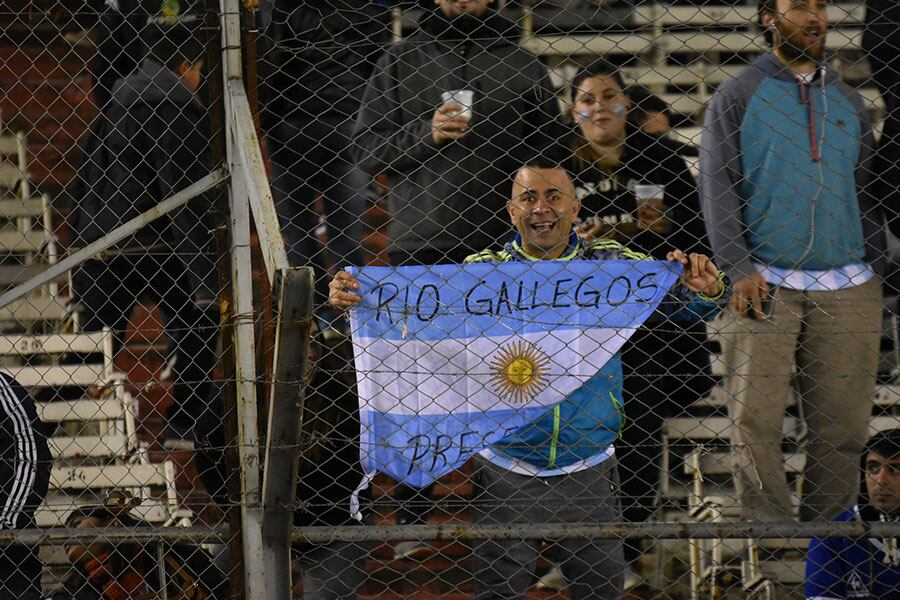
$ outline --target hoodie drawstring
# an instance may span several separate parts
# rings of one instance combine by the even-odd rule
[[[815,106],[813,96],[814,85],[808,84],[802,80],[798,80],[801,103],[807,107],[808,111],[808,128],[810,140],[811,152],[813,162],[819,162],[821,157],[818,150],[815,121]]]

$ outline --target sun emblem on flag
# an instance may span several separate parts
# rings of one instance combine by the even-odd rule
[[[491,379],[493,388],[498,395],[515,403],[521,403],[533,397],[547,386],[546,376],[548,371],[549,358],[538,346],[526,341],[515,341],[500,349],[493,358],[490,364],[493,372]]]

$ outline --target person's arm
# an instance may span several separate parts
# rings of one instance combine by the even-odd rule
[[[375,174],[388,170],[399,172],[408,171],[422,163],[438,152],[438,146],[432,135],[432,114],[422,115],[403,123],[399,83],[395,75],[397,61],[401,60],[393,49],[389,49],[379,59],[366,88],[353,133],[353,157],[358,166],[367,173]]]
[[[706,113],[700,151],[700,188],[701,204],[710,243],[714,255],[733,283],[733,292],[728,306],[739,315],[754,318],[763,318],[763,300],[768,293],[768,285],[752,265],[750,252],[745,239],[745,225],[743,221],[743,200],[739,188],[743,178],[740,143],[740,133],[744,107],[737,97],[719,90],[711,100]]]
[[[896,183],[897,170],[893,160],[885,172],[879,172],[876,163],[876,144],[873,125],[862,99],[855,90],[843,83],[841,88],[851,95],[851,100],[856,107],[861,129],[859,155],[855,172],[856,191],[863,233],[866,245],[866,259],[871,265],[882,264],[886,261],[885,217],[889,228],[894,235],[900,234],[900,219],[898,219],[898,206],[885,206],[885,201],[896,202],[897,193],[884,194],[883,190],[891,189]],[[878,185],[887,181],[890,185]]]
[[[336,273],[329,285],[329,303],[336,312],[342,313],[360,302],[361,298],[356,291],[359,290],[360,285],[357,279],[352,275],[346,271],[341,270]]]
[[[843,582],[846,569],[846,561],[841,557],[839,539],[834,538],[820,539],[813,539],[810,543],[807,556],[804,593],[808,600],[843,600],[845,596],[845,587]]]
[[[727,300],[731,291],[729,279],[706,256],[695,253],[687,255],[679,251],[669,252],[668,260],[681,262],[686,268],[679,280],[666,295],[648,321],[675,320],[695,322],[708,319],[717,314]],[[632,250],[613,240],[601,239],[592,242],[589,249],[591,258],[610,260],[655,260],[652,256]]]
[[[36,480],[39,460],[37,448],[38,441],[36,432],[32,429],[33,422],[24,403],[31,400],[24,389],[17,385],[13,385],[6,377],[0,376],[0,442],[3,446],[0,454],[6,454],[11,461],[0,466],[0,529],[13,529],[21,525],[20,521],[27,508],[26,503],[34,488]]]
[[[736,100],[729,95],[719,92],[710,100],[705,117],[700,149],[700,196],[702,210],[711,247],[723,270],[735,281],[755,273],[745,239],[745,227],[742,214],[743,200],[739,188],[743,178],[741,165],[740,128],[743,111]]]

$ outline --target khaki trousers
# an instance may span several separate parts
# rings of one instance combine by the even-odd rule
[[[831,519],[854,503],[858,491],[859,459],[866,442],[879,357],[882,301],[881,282],[876,277],[860,286],[843,290],[801,292],[783,288],[776,289],[771,319],[753,320],[728,311],[718,318],[727,373],[725,385],[729,400],[735,480],[744,519],[781,520],[794,518],[791,495],[783,465],[782,428],[786,408],[793,403],[791,381],[795,374],[808,432],[807,454],[800,513],[801,520]]]

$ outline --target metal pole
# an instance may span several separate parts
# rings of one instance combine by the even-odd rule
[[[29,545],[52,544],[65,544],[80,540],[84,541],[97,539],[116,543],[150,543],[158,541],[167,541],[171,543],[192,543],[199,544],[211,542],[222,542],[228,538],[227,528],[203,526],[181,527],[169,526],[167,527],[75,528],[51,528],[47,529],[35,528],[15,530],[0,530],[0,546],[15,543]]]
[[[252,282],[250,219],[247,186],[242,173],[240,153],[236,148],[242,141],[235,133],[231,92],[225,95],[227,138],[226,146],[230,171],[234,174],[229,192],[232,248],[231,259],[235,319],[233,325],[238,426],[238,449],[241,489],[242,538],[246,600],[266,600],[274,597],[268,593],[265,574],[266,570],[262,552],[262,514],[260,498],[260,484],[256,386],[253,291]],[[229,87],[242,80],[240,16],[241,7],[238,0],[222,0],[224,76]]]
[[[566,523],[487,525],[377,525],[362,527],[294,527],[292,538],[295,543],[323,544],[337,541],[354,542],[378,541],[387,542],[412,539],[454,541],[458,540],[521,539],[555,540],[567,538],[606,539],[692,539],[795,538],[823,537],[878,538],[900,536],[900,522],[798,522],[794,521],[776,522],[748,522],[727,523],[695,522],[666,523],[660,522],[626,523]]]
[[[221,356],[219,360],[223,379],[223,394],[221,405],[224,435],[224,450],[226,505],[222,507],[228,525],[229,535],[226,541],[229,559],[228,579],[230,600],[240,600],[243,596],[243,554],[240,533],[242,529],[240,504],[230,500],[240,498],[239,461],[237,450],[237,416],[235,383],[235,365],[232,324],[232,308],[234,304],[231,291],[229,199],[225,193],[216,195],[216,222],[215,235],[217,250],[216,268],[218,273],[219,292]],[[226,148],[226,120],[224,104],[224,73],[223,66],[221,25],[219,0],[204,0],[205,16],[208,34],[207,53],[209,80],[211,139],[211,151],[214,164],[227,165]]]
[[[163,542],[159,541],[156,545],[157,553],[157,566],[160,585],[160,600],[168,600],[167,585],[166,579],[165,556]]]
[[[271,190],[268,184],[264,163],[253,123],[252,111],[243,84],[239,81],[231,81],[228,85],[228,94],[230,105],[230,124],[236,144],[235,153],[239,155],[240,167],[245,170],[241,173],[245,181],[262,254],[270,284],[275,286],[275,274],[277,270],[289,268],[284,239],[280,227]]]
[[[307,266],[282,271],[280,289],[273,290],[278,299],[277,310],[278,314],[273,366],[273,381],[269,403],[265,468],[263,487],[263,549],[265,561],[269,568],[270,591],[274,598],[289,598],[291,591],[290,562],[290,545],[298,471],[301,419],[304,408],[304,389],[306,376],[313,303],[313,270]]]
[[[246,598],[250,600],[261,600],[271,598],[259,580],[265,580],[265,565],[262,555],[262,515],[260,489],[260,472],[256,386],[254,316],[252,289],[250,221],[249,205],[242,179],[237,177],[230,190],[232,235],[232,273],[235,316],[233,323],[234,338],[237,412],[238,420],[238,454],[240,462],[242,535]]]
[[[228,179],[228,174],[223,170],[217,170],[171,196],[149,210],[119,226],[75,253],[41,271],[27,281],[0,295],[0,309],[35,289],[57,278],[88,259],[108,249],[150,223],[187,203],[191,199]]]

